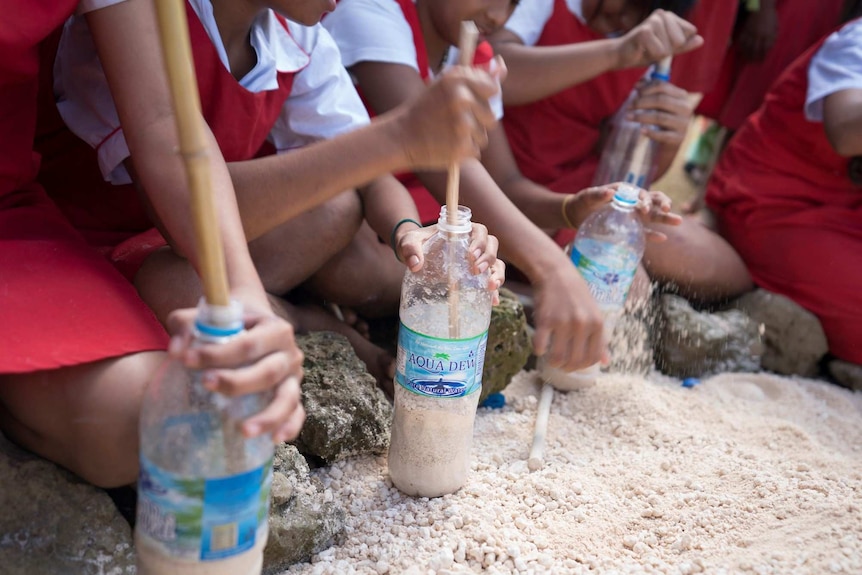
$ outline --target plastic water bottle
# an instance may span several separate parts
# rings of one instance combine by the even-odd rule
[[[402,285],[393,424],[388,458],[389,474],[394,485],[408,496],[435,497],[455,492],[465,484],[469,468],[474,419],[481,390],[481,382],[491,311],[491,293],[487,290],[488,272],[476,276],[470,273],[467,252],[471,228],[471,211],[459,206],[457,224],[448,223],[446,206],[442,206],[437,232],[423,247],[426,262],[418,273],[407,272]]]
[[[611,131],[603,151],[593,184],[598,186],[618,182],[625,182],[648,189],[656,176],[659,146],[657,142],[646,137],[642,132],[644,125],[637,121],[625,118],[632,110],[633,102],[638,98],[638,89],[635,88],[611,121]],[[670,81],[671,57],[664,59],[653,67],[648,81],[650,84]],[[656,129],[653,125],[647,129]]]
[[[603,314],[605,334],[609,337],[617,321],[622,314],[627,296],[644,252],[645,238],[642,224],[635,210],[639,197],[639,189],[629,185],[620,185],[611,203],[590,215],[582,224],[569,250],[570,258],[588,285],[591,293]],[[543,377],[558,389],[567,390],[583,388],[594,384],[600,372],[599,364],[574,372],[567,372],[542,364],[540,367]]]
[[[242,434],[239,426],[245,418],[260,411],[270,401],[267,393],[231,398],[204,389],[201,372],[187,369],[178,361],[168,360],[158,370],[145,392],[140,423],[140,469],[135,539],[138,575],[257,575],[261,574],[263,550],[268,536],[269,491],[272,479],[273,442],[269,434],[247,440]],[[196,323],[197,341],[205,343],[223,343],[243,330],[241,306],[235,302],[228,306],[213,306],[201,302]]]

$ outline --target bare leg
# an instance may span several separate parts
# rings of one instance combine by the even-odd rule
[[[390,247],[379,241],[378,235],[364,222],[354,239],[347,248],[328,261],[306,284],[309,290],[323,298],[352,308],[365,317],[381,317],[397,313],[400,297],[401,284],[406,270],[405,266],[397,261]]]
[[[77,366],[30,373],[0,376],[0,429],[15,442],[71,471],[90,483],[102,487],[117,487],[135,483],[138,471],[138,422],[144,388],[152,374],[165,357],[164,352],[144,352]]]
[[[675,284],[683,297],[706,303],[716,302],[734,297],[753,289],[754,285],[744,262],[731,246],[722,237],[706,228],[693,218],[686,217],[680,226],[652,225],[653,228],[666,234],[668,238],[666,242],[648,243],[644,258],[644,266],[652,279],[661,283]]]

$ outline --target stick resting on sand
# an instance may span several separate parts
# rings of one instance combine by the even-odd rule
[[[554,394],[554,388],[549,382],[543,382],[542,389],[538,406],[532,445],[528,461],[528,468],[532,471],[540,469],[543,465],[543,454],[549,414]]]

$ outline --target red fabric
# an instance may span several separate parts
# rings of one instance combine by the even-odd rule
[[[0,327],[0,373],[23,373],[85,363],[135,352],[164,349],[167,343],[166,334],[130,284],[73,229],[39,185],[33,182],[39,165],[38,155],[32,150],[36,129],[40,44],[70,16],[76,5],[76,0],[32,1],[11,1],[4,4],[4,15],[0,22]]]
[[[707,203],[718,217],[721,231],[743,258],[758,285],[789,297],[819,317],[829,340],[831,351],[840,358],[857,363],[862,363],[862,277],[862,191],[848,176],[849,160],[838,155],[831,147],[822,124],[806,121],[804,111],[810,61],[821,45],[822,40],[796,60],[775,83],[761,108],[746,121],[729,144],[716,168],[707,190]]]
[[[706,106],[700,105],[698,112],[718,120],[720,124],[732,130],[738,129],[749,115],[759,107],[773,82],[793,61],[837,25],[843,5],[842,0],[824,0],[817,2],[806,0],[778,0],[776,6],[778,22],[778,38],[762,62],[748,62],[742,59],[737,48],[733,47],[727,52],[722,74],[730,76],[730,80],[719,86],[722,90]]]
[[[644,67],[607,73],[534,103],[506,108],[503,124],[518,165],[524,176],[559,193],[575,193],[591,185],[599,163],[602,126],[623,104],[631,91],[645,72]],[[604,37],[593,31],[569,11],[564,0],[555,0],[553,13],[539,37],[537,46],[551,46],[598,40]],[[556,239],[563,246],[574,238],[574,230],[561,230]]]
[[[704,44],[698,49],[674,58],[671,81],[676,85],[692,92],[706,93],[715,86],[716,80],[719,76],[722,63],[729,48],[733,29],[740,3],[735,0],[699,0],[686,18],[697,27],[698,32],[704,39]]]
[[[438,221],[440,209],[440,204],[412,172],[403,172],[395,175],[410,193],[415,203],[422,223],[427,224]],[[427,51],[417,9],[413,0],[397,0],[403,14],[411,29],[417,56],[417,65],[421,78],[428,82],[431,76],[427,56]],[[494,58],[493,47],[486,41],[482,40],[477,45],[473,60],[473,65],[479,67],[486,65]],[[369,113],[373,117],[373,112],[366,103]]]

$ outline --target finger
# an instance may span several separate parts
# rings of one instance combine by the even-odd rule
[[[424,263],[424,255],[422,249],[422,244],[423,238],[417,234],[409,233],[402,237],[397,246],[399,257],[405,264],[410,271],[414,273],[418,272],[422,267]]]
[[[237,366],[251,364],[272,353],[282,351],[289,352],[294,362],[301,361],[302,355],[295,343],[293,326],[285,321],[273,315],[246,319],[247,330],[223,343],[215,344],[206,344],[188,351],[186,357],[193,356],[195,367],[206,368],[233,368]]]
[[[483,254],[487,251],[488,241],[488,233],[487,229],[484,225],[477,223],[473,223],[471,232],[470,241],[468,248],[468,258],[475,264]]]
[[[492,269],[496,262],[499,243],[498,239],[494,236],[488,236],[486,242],[485,248],[472,266],[472,272],[477,275],[483,273],[487,270]]]
[[[168,348],[169,354],[176,359],[180,359],[184,356],[194,340],[194,323],[197,316],[197,310],[191,308],[176,310],[170,314],[166,322],[166,329],[171,334],[171,338]]]
[[[295,376],[301,374],[301,365],[297,365],[287,353],[272,353],[250,365],[236,369],[208,370],[204,372],[204,386],[211,391],[215,391],[231,397],[264,391],[274,387],[291,375]],[[299,374],[294,372],[298,370]]]
[[[661,129],[663,130],[644,130],[644,135],[650,139],[655,141],[661,145],[678,146],[683,142],[685,137],[684,133],[678,132],[671,130]]]
[[[648,228],[644,228],[645,236],[646,241],[656,243],[660,243],[667,240],[667,236],[663,233]]]
[[[505,263],[501,260],[496,260],[492,266],[491,266],[488,283],[488,289],[497,295],[497,291],[503,284],[505,280]],[[499,303],[499,299],[497,297],[497,303]]]
[[[304,406],[300,403],[294,411],[290,418],[287,422],[277,429],[273,436],[274,443],[281,443],[287,441],[291,441],[297,438],[300,433],[306,417]]]
[[[297,407],[301,405],[301,391],[298,377],[291,376],[285,382],[278,386],[271,402],[261,411],[243,422],[242,427],[243,433],[248,437],[255,437],[265,433],[274,433],[283,425],[291,420],[297,413]]]

